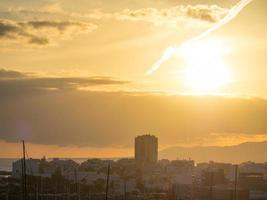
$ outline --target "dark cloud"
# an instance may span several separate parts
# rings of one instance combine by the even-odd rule
[[[252,99],[213,97],[200,97],[170,96],[146,94],[115,92],[99,92],[75,90],[64,90],[61,92],[50,92],[34,94],[32,95],[25,91],[19,95],[5,98],[1,94],[0,113],[0,131],[1,139],[9,141],[19,141],[23,138],[29,142],[45,144],[70,145],[85,145],[101,147],[108,146],[132,146],[135,135],[148,132],[156,134],[160,140],[160,144],[191,143],[204,139],[209,138],[211,133],[242,133],[250,135],[267,134],[267,101],[264,99]]]
[[[10,70],[0,69],[0,80],[4,78],[22,78],[27,76],[26,74],[16,71]]]
[[[64,77],[58,77],[54,78],[52,77],[50,78],[31,78],[17,79],[1,80],[0,78],[0,86],[1,88],[8,87],[11,89],[12,87],[17,88],[26,88],[33,89],[37,88],[50,89],[67,89],[97,85],[123,84],[127,82],[113,80],[109,78],[94,77],[88,78],[72,77],[68,78]]]
[[[109,77],[44,77],[30,76],[30,74],[23,73],[16,71],[9,71],[4,69],[0,69],[0,94],[3,99],[6,95],[11,96],[23,94],[41,92],[48,91],[67,90],[71,90],[78,89],[82,87],[97,86],[114,85],[125,84],[129,82],[123,81],[115,80]]]
[[[18,24],[21,26],[26,28],[31,27],[35,29],[48,28],[54,28],[58,30],[59,31],[65,31],[70,27],[77,27],[81,28],[85,30],[88,28],[86,23],[77,22],[67,21],[60,21],[62,22],[56,21],[29,21],[27,22],[19,22]]]
[[[46,45],[50,43],[52,39],[56,38],[60,36],[69,37],[72,35],[80,33],[87,33],[92,31],[96,29],[96,25],[89,23],[80,22],[66,21],[34,21],[18,22],[4,19],[0,19],[0,39],[18,40],[19,41],[23,40],[30,44],[41,45]]]

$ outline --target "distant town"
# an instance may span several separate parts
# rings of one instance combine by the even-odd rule
[[[12,166],[12,172],[1,172],[0,181],[0,200],[15,200],[19,199],[26,200],[129,200],[209,200],[267,200],[267,163],[259,163],[249,162],[238,164],[210,162],[206,163],[195,163],[194,159],[180,160],[170,160],[164,159],[158,160],[158,138],[153,135],[140,135],[135,138],[135,157],[115,160],[101,159],[89,159],[79,164],[70,159],[58,159],[48,160],[44,157],[40,159],[35,159],[29,158],[24,154],[22,158],[14,162]],[[23,142],[23,148],[24,152],[26,147]]]

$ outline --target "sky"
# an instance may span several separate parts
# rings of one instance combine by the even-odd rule
[[[127,0],[123,1],[113,0],[38,0],[0,0],[0,144],[5,147],[0,153],[0,157],[20,157],[20,143],[23,138],[26,142],[33,157],[41,157],[42,155],[66,157],[112,157],[133,156],[133,138],[139,134],[151,133],[159,137],[160,150],[170,146],[220,146],[235,145],[242,142],[267,140],[267,78],[267,60],[265,54],[267,47],[267,15],[266,10],[267,0],[253,0],[234,18],[208,35],[181,47],[152,74],[146,73],[157,62],[168,47],[177,47],[213,27],[227,16],[239,0]]]

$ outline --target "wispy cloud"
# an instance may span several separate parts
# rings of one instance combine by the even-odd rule
[[[41,45],[46,45],[50,44],[53,39],[59,37],[68,38],[76,34],[87,33],[94,30],[98,27],[91,23],[80,22],[72,21],[51,21],[41,20],[25,21],[21,22],[3,19],[0,19],[0,39],[2,40],[23,41],[28,44]]]
[[[2,69],[0,69],[0,93],[11,92],[18,92],[20,93],[26,91],[47,90],[54,89],[52,90],[67,89],[78,89],[82,87],[96,86],[107,85],[116,85],[125,84],[129,81],[122,81],[113,79],[110,77],[41,77],[30,75],[27,73],[17,71],[13,71]]]
[[[51,15],[59,17],[65,17],[77,19],[91,19],[95,20],[110,19],[120,20],[139,21],[143,21],[151,23],[155,25],[166,25],[179,23],[185,20],[197,20],[200,22],[214,23],[217,22],[225,16],[229,10],[228,8],[224,8],[217,5],[208,5],[204,4],[196,5],[179,5],[163,9],[155,8],[149,8],[131,9],[127,8],[123,10],[115,12],[105,12],[100,9],[92,9],[85,12],[80,13],[71,11],[67,11],[63,9],[61,5],[57,3],[58,4],[52,4],[39,9],[26,9],[28,8],[10,9],[9,12],[10,14],[15,13],[22,15],[24,15],[42,18],[46,18]]]
[[[60,3],[52,3],[39,8],[38,9],[34,8],[33,9],[20,7],[16,8],[10,8],[6,11],[2,11],[0,12],[2,19],[0,18],[0,40],[22,42],[33,45],[42,46],[55,43],[60,39],[70,39],[72,36],[83,33],[88,33],[96,29],[101,20],[133,21],[150,23],[157,26],[160,25],[175,28],[180,27],[181,24],[188,23],[197,22],[201,24],[207,25],[215,23],[222,19],[227,13],[229,9],[214,5],[179,5],[163,9],[155,8],[125,9],[120,11],[108,12],[103,11],[100,9],[92,9],[85,12],[69,11],[64,9]]]
[[[116,13],[115,16],[117,19],[124,20],[143,21],[150,22],[156,25],[169,24],[173,24],[174,26],[182,20],[189,19],[193,19],[198,20],[204,22],[213,23],[217,22],[223,18],[227,13],[228,9],[220,7],[216,5],[194,5],[196,6],[189,5],[187,6],[181,5],[173,7],[167,9],[145,8],[134,10],[126,9],[121,12]]]

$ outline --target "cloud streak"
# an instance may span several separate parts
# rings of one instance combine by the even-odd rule
[[[167,48],[161,57],[146,73],[146,75],[150,75],[154,73],[155,71],[159,69],[159,68],[162,64],[164,62],[174,55],[174,54],[178,52],[180,48],[182,48],[187,45],[203,38],[208,36],[211,33],[218,29],[232,20],[241,12],[243,8],[247,6],[248,4],[252,2],[252,0],[241,0],[240,2],[230,9],[227,15],[222,19],[212,26],[207,30],[203,32],[195,37],[191,39],[186,41],[180,45],[176,47],[171,47]]]
[[[87,33],[92,31],[98,27],[93,24],[89,23],[72,21],[60,21],[42,20],[26,21],[20,22],[9,20],[4,19],[0,19],[0,39],[5,40],[25,41],[28,44],[38,45],[41,46],[50,44],[52,39],[59,37],[68,38],[73,35],[83,33]]]
[[[113,79],[109,77],[41,77],[31,76],[25,73],[10,70],[0,69],[0,94],[4,95],[5,94],[16,93],[20,94],[26,91],[33,92],[45,90],[63,90],[78,89],[83,87],[96,86],[113,85],[117,85],[129,83],[128,81],[122,81]]]

